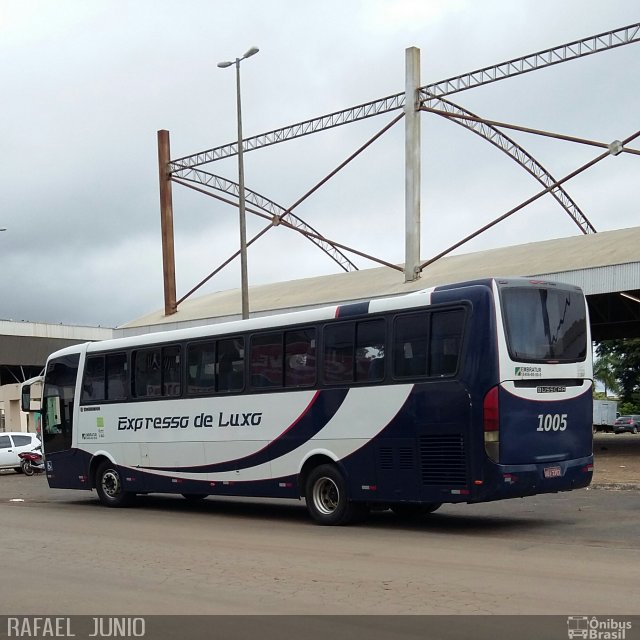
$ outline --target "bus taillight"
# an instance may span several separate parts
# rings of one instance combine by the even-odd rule
[[[499,462],[499,411],[498,388],[497,386],[490,389],[485,396],[483,404],[483,422],[485,450],[488,456],[495,462]]]

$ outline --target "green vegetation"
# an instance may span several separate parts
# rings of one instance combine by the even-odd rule
[[[623,415],[640,413],[640,339],[629,339],[627,340],[614,340],[598,343],[595,350],[596,356],[594,363],[594,378],[604,386],[604,394],[599,392],[594,393],[594,397],[602,399],[610,394],[618,396],[620,401],[619,406],[619,412]]]

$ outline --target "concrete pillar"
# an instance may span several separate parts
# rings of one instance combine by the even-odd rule
[[[420,50],[416,47],[406,48],[405,113],[405,282],[414,281],[420,277],[419,267],[420,263],[420,162],[421,157],[419,95],[418,90],[420,86]]]

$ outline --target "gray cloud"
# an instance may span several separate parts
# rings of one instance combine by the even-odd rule
[[[215,65],[257,44],[262,51],[242,67],[245,135],[252,135],[404,90],[404,48],[414,45],[421,48],[423,84],[638,21],[634,1],[543,0],[475,2],[419,2],[415,0],[301,3],[290,0],[228,3],[190,0],[179,4],[166,0],[59,1],[5,0],[0,7],[0,85],[3,90],[0,225],[9,229],[0,235],[0,317],[55,322],[116,325],[163,306],[156,139],[157,129],[170,129],[173,158],[229,142],[235,137],[234,70],[220,70]],[[452,96],[455,102],[486,117],[608,142],[631,134],[637,126],[639,45],[631,45]],[[540,185],[491,145],[439,117],[423,113],[423,255],[427,258],[537,192]],[[296,211],[326,235],[393,262],[404,260],[403,127],[401,123]],[[246,154],[247,185],[287,207],[392,118],[382,117]],[[182,295],[238,247],[236,209],[174,186],[178,288]],[[637,157],[609,158],[566,188],[599,230],[637,225]],[[272,230],[250,252],[250,280],[256,283],[335,272],[335,264],[308,242],[281,228]],[[578,233],[577,228],[549,196],[461,250],[466,251]],[[597,154],[598,150],[527,135],[509,133],[559,178]],[[237,287],[239,270],[234,264],[205,286],[203,292]],[[209,170],[236,179],[235,160],[214,164]],[[249,234],[262,227],[263,221],[249,219]]]

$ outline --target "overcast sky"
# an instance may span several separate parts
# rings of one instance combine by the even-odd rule
[[[115,326],[163,307],[156,131],[170,130],[173,159],[230,142],[236,137],[235,71],[215,66],[257,45],[261,52],[242,63],[243,129],[246,137],[403,91],[406,47],[421,49],[422,85],[640,21],[638,0],[325,0],[311,3],[300,0],[0,0],[0,191],[0,265],[0,319]],[[640,42],[453,95],[453,101],[484,117],[608,143],[629,136],[640,127]],[[439,116],[422,114],[422,256],[427,259],[539,191],[539,184],[512,160],[487,142]],[[400,123],[295,212],[325,235],[391,262],[404,262],[404,127]],[[388,114],[245,154],[246,185],[287,208],[396,115]],[[173,185],[178,298],[238,249],[237,209],[179,186]],[[606,160],[564,186],[599,232],[639,224],[640,157],[624,154]],[[281,227],[270,230],[249,252],[249,279],[256,284],[337,272],[340,268],[310,242]],[[578,227],[549,195],[458,251],[463,252],[579,234]],[[507,131],[558,179],[599,154],[596,148]],[[195,295],[239,287],[239,267],[234,262]],[[203,168],[236,181],[235,158]],[[265,224],[251,215],[247,221],[249,238]],[[360,268],[377,266],[354,256]]]

